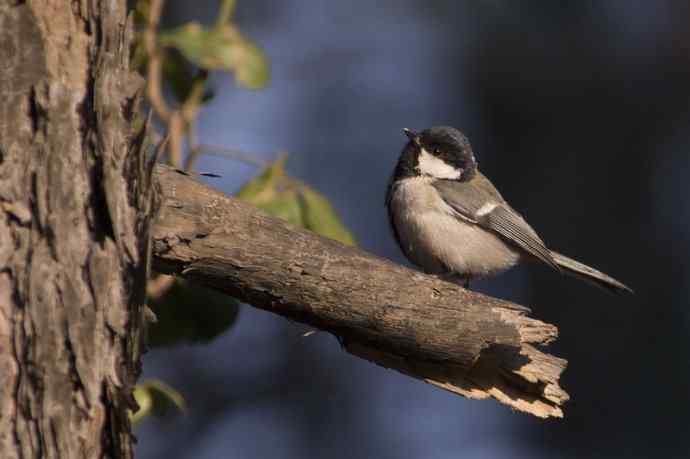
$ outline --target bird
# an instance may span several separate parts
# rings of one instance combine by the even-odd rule
[[[570,275],[616,293],[634,293],[628,286],[600,271],[548,248],[537,233],[518,212],[509,205],[489,179],[480,170],[469,140],[461,131],[449,126],[435,126],[418,133],[406,128],[404,132],[408,140],[400,155],[387,188],[385,204],[394,237],[407,259],[425,272],[459,283],[468,289],[471,280],[496,275],[522,262],[533,261],[541,262],[557,272]]]

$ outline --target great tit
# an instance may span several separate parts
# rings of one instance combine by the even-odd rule
[[[469,141],[460,131],[452,127],[438,126],[417,133],[405,128],[404,132],[409,139],[400,156],[387,190],[386,205],[393,233],[405,256],[413,263],[428,273],[462,280],[467,288],[471,279],[497,274],[523,261],[537,260],[562,273],[569,274],[611,291],[633,293],[630,288],[602,272],[549,249],[523,217],[506,202],[488,178],[481,173]]]

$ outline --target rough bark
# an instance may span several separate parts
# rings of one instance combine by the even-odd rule
[[[127,19],[124,1],[92,1],[37,0],[33,1],[3,1],[0,5],[0,206],[0,455],[4,458],[131,458],[132,440],[127,409],[136,406],[131,393],[139,368],[139,339],[142,320],[148,249],[148,185],[143,169],[142,132],[131,132],[142,81],[129,71],[129,51],[132,28]]]
[[[569,398],[557,382],[567,362],[542,352],[534,346],[547,343],[556,338],[557,327],[526,317],[527,308],[466,290],[437,278],[419,273],[274,219],[249,206],[201,184],[182,173],[162,165],[157,167],[155,179],[160,190],[161,206],[152,230],[154,265],[157,270],[182,276],[228,293],[255,306],[330,332],[338,336],[348,352],[471,398],[492,397],[518,410],[542,417],[562,416],[561,405]]]

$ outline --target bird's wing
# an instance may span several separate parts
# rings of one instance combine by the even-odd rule
[[[469,183],[447,180],[436,181],[433,185],[441,197],[459,217],[497,234],[504,239],[557,270],[561,271],[550,251],[534,230],[529,225],[520,214],[509,206],[489,181],[483,175],[479,175]]]

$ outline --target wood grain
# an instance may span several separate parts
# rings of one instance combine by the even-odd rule
[[[0,457],[5,458],[131,458],[134,452],[128,411],[136,406],[131,393],[140,369],[140,347],[147,275],[150,203],[149,181],[143,167],[147,151],[142,148],[143,132],[134,127],[139,111],[137,104],[143,81],[129,67],[132,30],[124,1],[81,1],[43,0],[0,3],[0,197]]]

